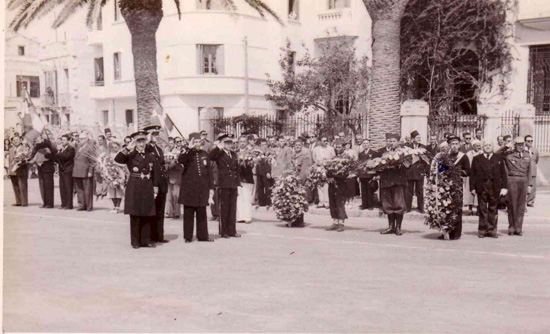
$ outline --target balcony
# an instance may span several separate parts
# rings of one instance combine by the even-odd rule
[[[95,87],[102,87],[106,84],[105,83],[104,81],[92,81],[91,83],[90,81],[90,86]]]
[[[519,2],[518,21],[523,25],[529,28],[537,30],[546,31],[550,31],[550,6],[548,6],[548,0],[520,0]]]
[[[63,107],[70,106],[70,94],[68,93],[58,93],[57,97],[50,95],[46,94],[42,96],[41,103],[44,106],[59,107]]]
[[[358,35],[353,30],[352,26],[353,18],[353,13],[350,8],[343,8],[341,9],[337,9],[329,10],[322,12],[318,14],[318,27],[317,38],[324,38],[328,35],[335,36],[353,36]]]
[[[87,34],[87,45],[91,46],[96,45],[103,45],[104,35],[103,31],[101,30],[89,30]]]

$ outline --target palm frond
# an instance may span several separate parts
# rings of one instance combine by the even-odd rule
[[[245,0],[249,5],[257,11],[262,17],[266,17],[265,16],[263,12],[264,10],[267,12],[281,24],[283,24],[282,20],[280,18],[275,11],[272,10],[264,1],[260,0]]]
[[[20,5],[21,9],[16,15],[10,24],[10,28],[16,31],[22,27],[27,27],[31,22],[40,18],[52,11],[53,9],[62,4],[68,0],[26,0],[28,1]],[[80,0],[85,1],[87,0]]]
[[[226,10],[233,12],[237,10],[237,6],[235,4],[233,0],[222,0],[222,3]],[[203,1],[207,1],[205,0],[200,0]]]
[[[28,1],[26,0],[9,0],[7,3],[6,8],[9,10],[13,10],[20,7],[25,3]]]
[[[85,6],[87,2],[80,0],[69,0],[62,9],[58,16],[55,19],[52,25],[53,28],[57,28],[67,21],[67,19],[71,16],[79,9]]]
[[[180,0],[174,0],[177,10],[178,14],[178,17],[181,21],[181,9]]]
[[[88,11],[86,17],[86,24],[88,27],[92,27],[94,23],[98,21],[101,14],[102,4],[105,2],[102,0],[90,0],[88,4]]]

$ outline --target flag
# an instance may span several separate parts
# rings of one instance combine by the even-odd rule
[[[25,104],[26,108],[22,123],[23,123],[24,138],[30,143],[33,143],[36,139],[36,138],[40,136],[45,126],[45,123],[36,112],[34,105],[30,104],[27,98],[25,98]]]
[[[180,136],[182,136],[181,132],[177,128],[174,123],[171,119],[167,112],[164,111],[159,113],[155,108],[152,113],[151,124],[158,124],[163,128],[160,134],[161,138],[167,141],[169,136],[173,136],[174,130],[178,132]]]

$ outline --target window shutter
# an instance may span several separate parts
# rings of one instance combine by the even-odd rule
[[[219,75],[225,75],[225,69],[224,62],[225,64],[224,53],[224,45],[218,45],[216,49],[216,66]]]
[[[203,55],[203,45],[197,44],[197,74],[204,74]]]

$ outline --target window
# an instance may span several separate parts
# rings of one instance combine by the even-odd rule
[[[114,80],[121,80],[121,53],[119,52],[117,52],[113,54],[114,64]]]
[[[299,0],[288,0],[288,16],[290,20],[299,20]]]
[[[39,77],[31,76],[16,76],[16,83],[17,97],[27,97],[27,94],[32,98],[40,98],[40,82]]]
[[[527,96],[527,102],[533,104],[537,115],[550,113],[550,44],[545,45],[530,46],[529,50],[529,64]]]
[[[56,103],[57,95],[57,71],[53,70],[54,71],[46,71],[44,72],[45,78],[45,90],[46,100],[48,104],[54,104]]]
[[[64,69],[65,78],[68,82],[69,78],[69,69],[65,68],[67,69]]]
[[[134,110],[132,109],[127,109],[129,110],[125,110],[125,115],[126,125],[129,126],[134,123]]]
[[[25,47],[23,46],[18,46],[18,55],[21,56],[25,56]]]
[[[30,97],[35,98],[36,98],[40,97],[40,84],[39,77],[30,77]]]
[[[95,80],[95,84],[98,86],[103,86],[104,82],[104,74],[103,57],[98,57],[100,58],[94,58],[94,62]]]
[[[66,119],[66,124],[70,124],[70,115],[68,112],[66,115],[65,113]]]
[[[26,95],[26,90],[28,89],[28,85],[26,81],[21,81],[20,77],[18,75],[16,83],[17,94],[17,97],[25,97]]]
[[[199,74],[205,74],[224,75],[224,60],[223,45],[197,45],[198,55],[197,57],[198,61],[197,65]]]
[[[328,0],[328,8],[331,9],[349,8],[350,6],[350,0]]]
[[[224,10],[225,8],[223,2],[223,0],[197,0],[197,4],[196,8],[200,10]]]
[[[109,124],[109,110],[104,110],[102,111],[103,123],[105,126]]]

